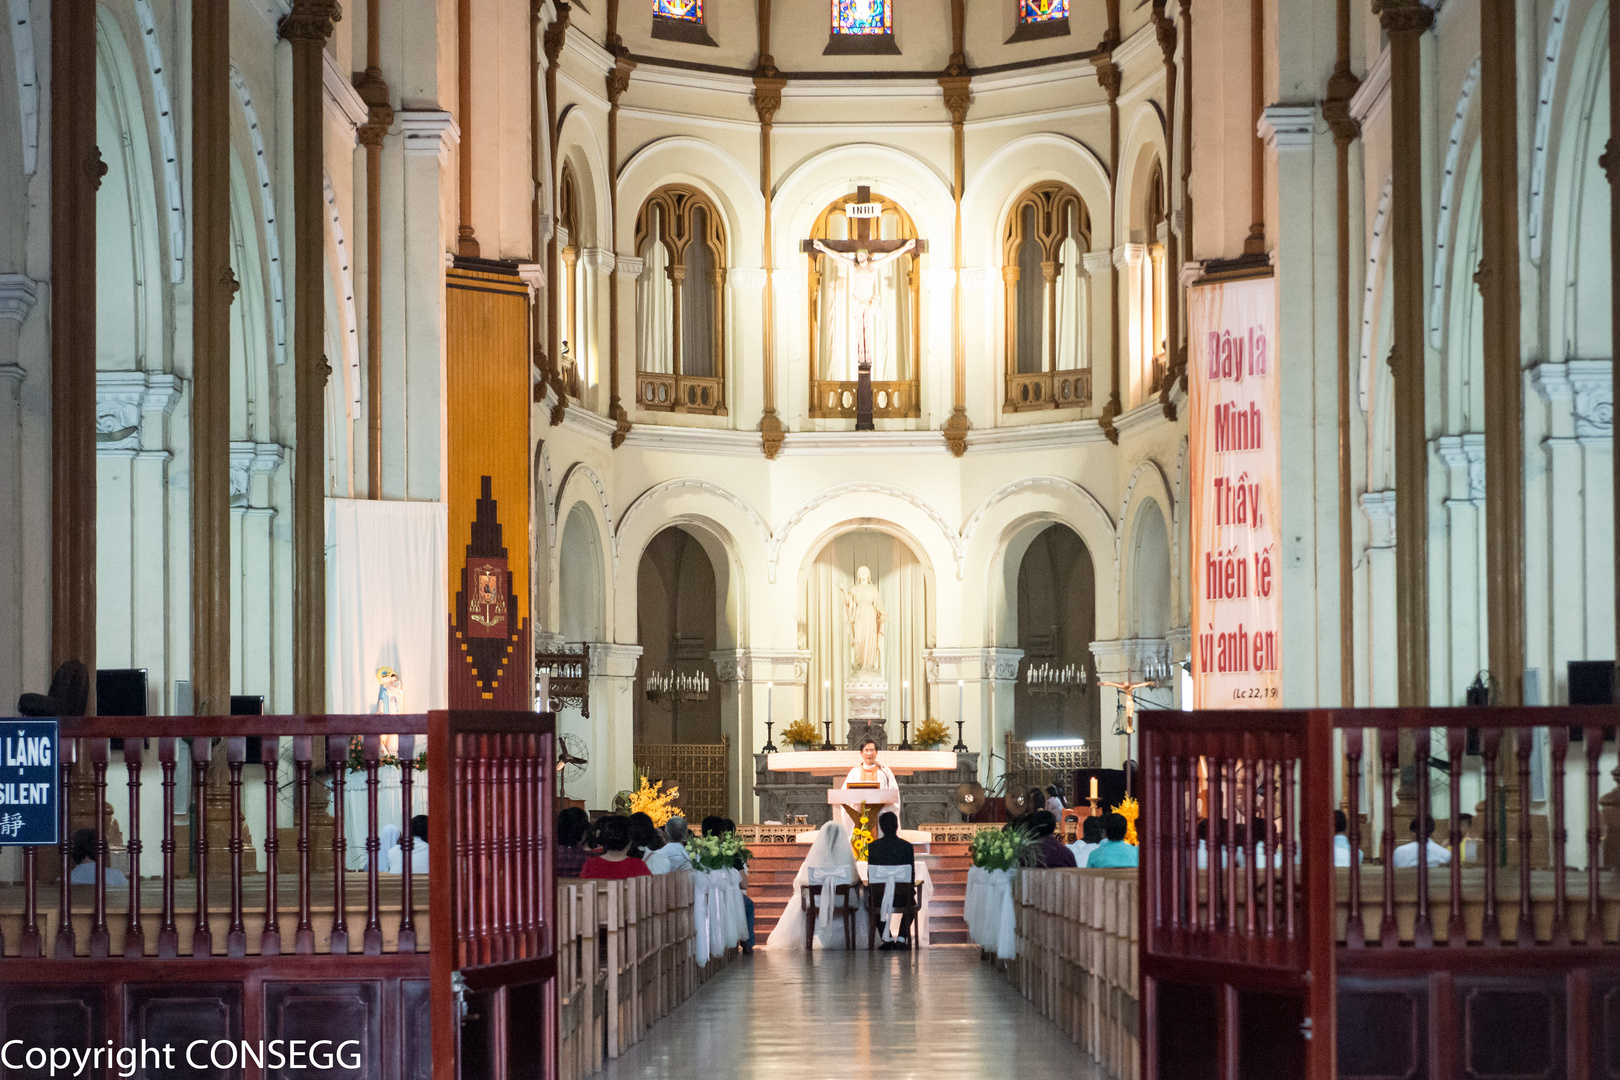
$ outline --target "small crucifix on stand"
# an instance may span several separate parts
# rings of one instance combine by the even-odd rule
[[[872,222],[881,218],[883,203],[871,201],[870,187],[862,185],[857,188],[856,201],[844,205],[846,217],[855,223],[855,238],[850,240],[807,240],[802,242],[802,250],[813,257],[818,253],[847,263],[849,298],[852,317],[859,322],[856,404],[856,431],[873,430],[872,345],[876,337],[877,320],[882,317],[879,305],[877,269],[909,252],[919,254],[926,252],[926,241],[914,239],[885,241],[872,236]]]

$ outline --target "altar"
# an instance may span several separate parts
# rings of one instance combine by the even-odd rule
[[[759,799],[760,820],[791,824],[802,814],[809,828],[819,827],[831,818],[827,790],[841,784],[844,777],[861,761],[858,750],[788,751],[756,754],[755,792]],[[902,827],[913,828],[929,823],[948,823],[960,819],[956,804],[956,787],[977,777],[978,754],[947,751],[906,751],[880,750],[877,761],[895,773],[902,797]]]

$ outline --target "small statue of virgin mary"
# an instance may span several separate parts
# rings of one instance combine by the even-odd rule
[[[373,714],[396,715],[403,713],[403,691],[400,676],[390,667],[384,666],[377,669],[376,676],[379,686],[378,698],[372,712]]]

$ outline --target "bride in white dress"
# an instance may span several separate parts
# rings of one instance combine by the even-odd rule
[[[805,913],[801,897],[801,888],[809,883],[811,869],[819,868],[830,870],[848,869],[848,882],[858,885],[860,881],[847,827],[835,819],[822,826],[793,882],[793,893],[781,917],[765,943],[768,949],[787,951],[804,949],[806,936]],[[842,949],[846,945],[842,917],[834,918],[834,886],[829,883],[821,885],[820,912],[815,939],[815,948]],[[857,943],[866,940],[866,917],[864,907],[857,909],[855,936]],[[858,904],[854,889],[849,902]]]

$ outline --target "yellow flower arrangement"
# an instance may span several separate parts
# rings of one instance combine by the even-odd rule
[[[944,745],[951,740],[951,734],[946,724],[935,718],[928,718],[919,724],[911,738],[914,743],[922,750],[931,750]]]
[[[875,837],[869,826],[870,818],[869,804],[862,804],[858,827],[852,831],[851,842],[856,861],[866,861],[869,847]]]
[[[640,787],[631,793],[629,801],[631,813],[642,812],[648,814],[655,826],[663,827],[678,811],[674,803],[679,791],[678,787],[673,787],[667,792],[662,792],[663,780],[650,786],[647,779],[644,775],[640,780]]]
[[[1133,845],[1139,845],[1139,840],[1136,829],[1136,822],[1140,812],[1139,803],[1132,797],[1128,796],[1114,808],[1114,812],[1119,814],[1127,820],[1128,828],[1124,842]]]
[[[792,745],[799,746],[813,745],[821,739],[821,735],[816,729],[815,725],[806,718],[800,717],[782,730],[781,737],[784,741]]]

